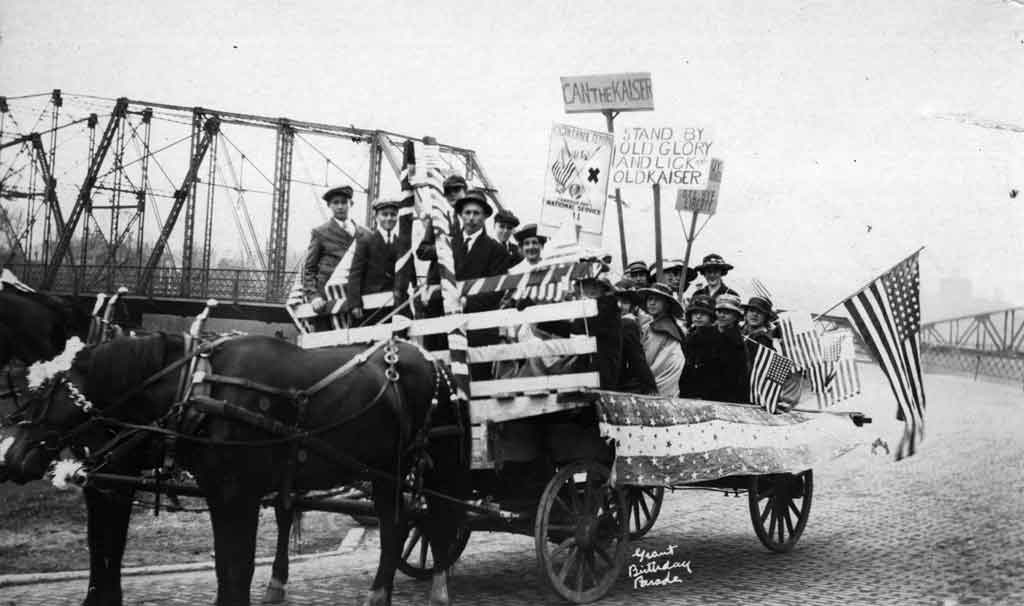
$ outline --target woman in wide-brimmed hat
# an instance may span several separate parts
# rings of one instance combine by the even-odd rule
[[[770,323],[776,316],[773,310],[772,302],[767,298],[759,296],[752,296],[742,307],[744,311],[744,322],[741,329],[743,336],[766,347],[773,348],[774,329]],[[750,351],[752,344],[748,345],[748,352]]]
[[[744,314],[739,296],[728,294],[721,294],[715,304],[716,316],[716,326],[721,336],[719,356],[721,375],[720,389],[714,399],[731,402],[749,402],[749,371],[747,361],[747,352],[744,339],[740,331],[739,323]]]
[[[684,348],[685,364],[679,380],[680,397],[706,399],[716,399],[720,389],[721,369],[720,356],[723,338],[714,323],[715,315],[715,302],[709,295],[694,295],[686,309],[686,320],[689,327]]]
[[[738,293],[727,286],[722,282],[722,278],[734,267],[730,264],[726,263],[721,255],[711,253],[704,257],[702,263],[695,268],[705,279],[706,285],[696,290],[692,295],[706,295],[711,296],[715,300],[723,294],[731,294],[739,297]]]
[[[633,287],[631,281],[624,279],[616,283],[614,293],[617,298],[621,315],[622,337],[622,362],[619,379],[619,391],[644,394],[654,394],[658,392],[657,385],[646,358],[643,343],[641,324],[638,319],[638,306],[642,304],[643,297]],[[644,313],[645,322],[648,318]]]
[[[657,384],[659,395],[675,396],[678,392],[679,379],[685,362],[683,347],[685,340],[682,330],[676,319],[683,316],[683,308],[670,288],[662,283],[655,283],[649,287],[639,289],[638,293],[644,296],[646,311],[652,318],[643,330],[642,337],[646,359]]]

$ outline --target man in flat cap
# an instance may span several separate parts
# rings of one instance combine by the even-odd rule
[[[518,217],[508,209],[501,209],[494,215],[494,223],[495,239],[507,249],[511,258],[511,264],[514,265],[520,262],[523,258],[523,254],[511,236],[520,223]]]
[[[644,260],[629,262],[624,271],[625,278],[630,281],[634,288],[646,288],[651,282],[648,267]]]
[[[327,296],[325,290],[327,283],[338,264],[349,249],[358,238],[368,235],[367,230],[354,222],[349,216],[352,201],[353,189],[347,185],[330,189],[322,197],[332,214],[332,218],[325,223],[313,229],[303,268],[303,284],[314,311],[320,312],[325,308]]]
[[[413,270],[412,263],[407,263],[400,272],[395,272],[395,262],[410,248],[408,237],[400,238],[398,226],[398,212],[403,202],[393,199],[379,199],[372,204],[376,226],[372,232],[357,241],[347,283],[347,295],[353,319],[366,324],[374,324],[389,314],[393,307],[378,308],[368,315],[364,311],[363,296],[381,292],[393,292],[395,306],[399,305],[406,296],[403,286],[408,286]],[[405,280],[398,279],[401,275]]]

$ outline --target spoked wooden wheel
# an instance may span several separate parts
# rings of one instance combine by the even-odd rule
[[[430,543],[420,524],[416,521],[410,521],[408,533],[403,547],[398,565],[399,570],[410,577],[421,580],[430,579],[437,570],[447,568],[459,559],[468,542],[471,532],[469,528],[465,526],[460,527],[454,542],[450,547],[447,560],[437,566]]]
[[[535,545],[541,574],[559,595],[574,603],[592,602],[604,596],[611,588],[622,571],[628,555],[628,525],[625,491],[609,486],[609,469],[595,461],[578,461],[561,468],[549,482],[542,495],[535,524]]]
[[[799,539],[805,527],[810,512],[813,489],[813,474],[810,469],[799,474],[778,474],[752,477],[748,493],[749,509],[755,532],[764,546],[773,551],[782,553],[791,551]]]
[[[627,510],[629,517],[629,537],[631,541],[641,538],[648,533],[653,526],[660,512],[665,491],[664,487],[632,486],[627,489]]]

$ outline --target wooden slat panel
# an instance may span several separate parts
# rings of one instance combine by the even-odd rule
[[[391,323],[386,324],[336,330],[324,331],[298,335],[297,343],[301,348],[308,349],[323,347],[346,345],[356,343],[368,343],[389,338],[391,334]]]
[[[530,396],[522,395],[511,398],[483,398],[471,400],[470,407],[470,415],[471,423],[501,422],[589,406],[592,402],[591,398],[555,393],[548,393]]]
[[[364,310],[373,310],[379,308],[393,305],[394,301],[392,292],[380,292],[363,295],[363,300]],[[313,311],[312,306],[308,303],[304,303],[296,308],[295,316],[301,319],[307,319],[317,317],[317,313]],[[328,307],[333,302],[328,301]]]
[[[506,395],[511,396],[518,393],[524,393],[587,388],[600,386],[599,376],[597,372],[528,377],[482,381],[473,381],[471,386],[473,397],[501,396]]]
[[[413,320],[409,329],[409,336],[413,337],[431,334],[444,334],[461,325],[470,330],[534,323],[557,320],[570,320],[581,318],[597,316],[597,302],[592,299],[579,300],[529,307],[521,311],[509,309]],[[319,332],[300,336],[299,345],[304,348],[311,348],[373,341],[390,336],[390,325],[375,326]]]
[[[568,338],[505,344],[469,348],[469,363],[478,363],[548,356],[564,356],[596,353],[597,349],[596,338],[583,335],[579,335]],[[430,352],[433,358],[448,363],[449,357],[447,350]]]

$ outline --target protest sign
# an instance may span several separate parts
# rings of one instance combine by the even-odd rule
[[[629,185],[650,185],[673,186],[683,189],[706,189],[708,182],[713,141],[710,129],[699,127],[627,127],[616,139],[612,183],[618,186]]]
[[[680,189],[677,194],[676,210],[712,215],[717,211],[718,194],[722,179],[724,164],[722,160],[715,158],[710,163],[707,189],[701,190],[694,190]]]
[[[580,225],[580,243],[590,246],[600,247],[608,183],[608,176],[614,142],[612,134],[579,128],[562,124],[554,124],[551,133],[545,175],[545,182],[538,232],[546,236],[554,236],[563,224],[570,222]]]
[[[651,73],[635,73],[610,74],[561,77],[562,94],[566,113],[654,110]]]

